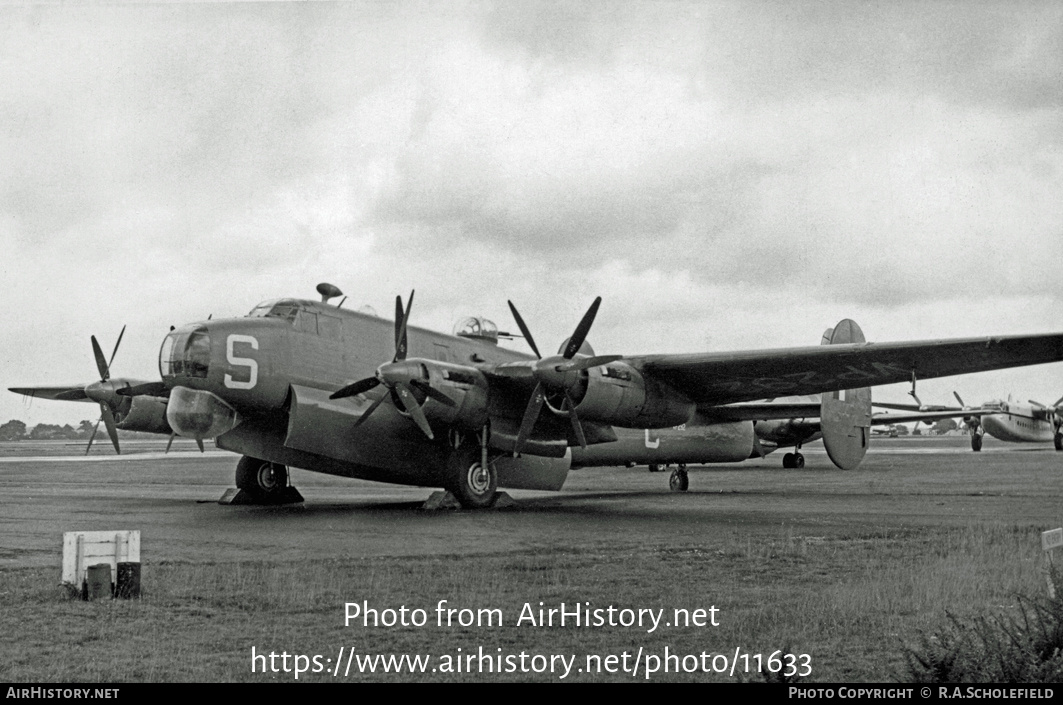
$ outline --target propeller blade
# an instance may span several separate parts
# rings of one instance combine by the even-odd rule
[[[117,454],[120,454],[120,448],[113,414],[110,409],[105,403],[101,403],[102,418],[106,427],[109,436]]]
[[[434,439],[434,436],[426,418],[411,389],[405,383],[397,382],[395,386],[399,397],[406,410],[429,439]]]
[[[102,420],[102,415],[97,421],[94,428],[87,445],[85,454],[86,456],[89,454],[92,445],[100,423]]]
[[[1029,403],[1036,406],[1043,408],[1048,408],[1043,404],[1034,400],[1028,400]]]
[[[176,435],[176,433],[171,433],[164,454],[168,454],[174,439]]]
[[[427,383],[418,379],[411,379],[410,384],[424,393],[429,397],[447,406],[455,407],[458,405],[449,396],[432,387]]]
[[[203,440],[199,437],[197,436],[195,439],[198,447],[202,454],[205,452]]]
[[[371,377],[362,379],[344,387],[330,395],[329,399],[335,399],[353,396],[363,393],[378,386],[381,382],[375,377]]]
[[[400,335],[400,330],[405,313],[401,301],[401,297],[397,295],[395,298],[395,315],[394,319],[395,323],[395,339],[394,341],[396,353],[396,359],[402,347]]]
[[[606,355],[602,356],[595,356],[577,359],[557,366],[557,371],[578,371],[608,364],[616,361],[622,359],[623,355]]]
[[[415,290],[411,290],[411,294],[408,300],[406,309],[401,318],[401,326],[397,322],[396,335],[396,353],[393,362],[406,359],[407,349],[407,326]],[[401,302],[401,298],[396,296],[396,314],[402,312]],[[396,321],[400,320],[397,314]]]
[[[387,394],[383,394],[375,401],[369,407],[358,419],[351,428],[355,428],[365,421],[383,402],[388,396]]]
[[[164,382],[152,382],[134,386],[128,386],[115,391],[116,394],[131,397],[143,395],[154,396],[162,396],[167,390]]]
[[[587,444],[585,435],[575,410],[576,406],[566,389],[565,394],[565,400],[568,407],[570,420],[574,431],[582,449],[587,449]]]
[[[564,359],[572,359],[582,346],[593,323],[602,299],[599,295],[594,301],[578,325],[567,345],[563,354]]]
[[[507,300],[513,316],[525,339],[539,360],[543,358],[539,351],[530,332],[516,308],[511,301]]]
[[[108,364],[108,369],[113,364],[113,360],[115,356],[125,331],[126,326],[124,325],[117,340]]]
[[[1055,407],[1059,407],[1062,403],[1063,405],[1063,397],[1060,398],[1060,399],[1055,402],[1052,406]]]
[[[966,407],[966,406],[962,399],[959,395],[958,392],[954,391],[954,395],[955,397],[962,407]]]
[[[530,435],[532,431],[545,401],[545,397],[542,384],[538,382],[528,402],[515,442],[513,452],[515,457],[519,454],[525,442]]]
[[[101,349],[94,335],[91,337],[91,341],[96,364],[101,377],[101,381],[107,381],[109,378],[109,368],[104,357]]]

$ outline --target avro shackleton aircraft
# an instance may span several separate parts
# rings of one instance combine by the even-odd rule
[[[1027,403],[999,400],[987,402],[976,408],[966,406],[958,394],[954,392],[960,407],[933,406],[884,403],[874,405],[885,408],[952,411],[963,415],[964,424],[970,434],[972,451],[981,451],[984,433],[988,433],[999,440],[1010,442],[1053,442],[1057,451],[1063,450],[1063,397],[1050,406],[1031,400]]]
[[[291,498],[287,467],[391,483],[447,488],[466,508],[492,505],[500,488],[561,489],[570,466],[569,447],[611,443],[618,438],[613,428],[662,429],[689,423],[696,413],[721,420],[748,457],[754,451],[753,424],[721,417],[734,404],[773,397],[821,394],[820,426],[827,453],[842,468],[856,467],[867,450],[871,409],[869,386],[1063,360],[1063,333],[892,343],[866,343],[858,326],[847,318],[832,329],[828,345],[754,351],[661,355],[596,355],[585,342],[602,299],[596,299],[556,355],[543,356],[513,303],[510,310],[535,357],[498,346],[499,330],[490,320],[471,319],[452,336],[409,326],[413,293],[404,309],[397,296],[395,323],[327,303],[342,293],[332,285],[320,284],[321,301],[287,298],[263,302],[242,318],[205,320],[172,330],[162,342],[159,361],[161,380],[144,382],[110,377],[110,365],[93,337],[99,382],[61,387],[16,387],[13,392],[40,397],[97,403],[117,451],[117,428],[207,439],[242,456],[236,467],[236,485],[251,499],[267,503]]]

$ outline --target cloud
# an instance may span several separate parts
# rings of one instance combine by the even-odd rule
[[[1057,3],[944,4],[750,3],[507,3],[444,6],[411,2],[26,6],[0,7],[0,160],[0,242],[7,257],[0,269],[7,305],[0,324],[20,345],[5,356],[11,385],[74,380],[93,369],[87,338],[131,324],[119,356],[128,373],[152,377],[159,340],[169,325],[207,316],[241,315],[262,298],[306,294],[324,279],[387,315],[394,295],[416,288],[418,324],[447,329],[461,314],[482,313],[510,326],[506,298],[518,304],[545,349],[566,337],[596,294],[606,299],[591,339],[630,353],[816,343],[821,330],[846,314],[868,321],[872,340],[926,331],[923,320],[961,334],[1024,324],[1053,327],[1040,311],[1060,308],[1056,266],[1063,254],[1063,23]]]

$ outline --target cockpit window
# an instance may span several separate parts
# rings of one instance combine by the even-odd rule
[[[249,317],[263,317],[280,318],[289,322],[294,321],[299,308],[293,301],[287,300],[273,300],[261,303],[257,306],[249,313]]]
[[[183,376],[203,378],[208,376],[210,357],[210,336],[204,328],[174,330],[165,338],[160,353],[160,372],[164,379],[176,376]]]

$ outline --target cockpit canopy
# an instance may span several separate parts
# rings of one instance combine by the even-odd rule
[[[294,320],[299,309],[298,302],[294,299],[277,299],[263,302],[256,306],[248,315],[250,317],[264,317],[279,318],[290,322]]]
[[[484,318],[471,316],[459,320],[455,325],[453,331],[454,335],[461,337],[475,339],[489,342],[497,344],[498,340],[498,329],[494,322]]]

